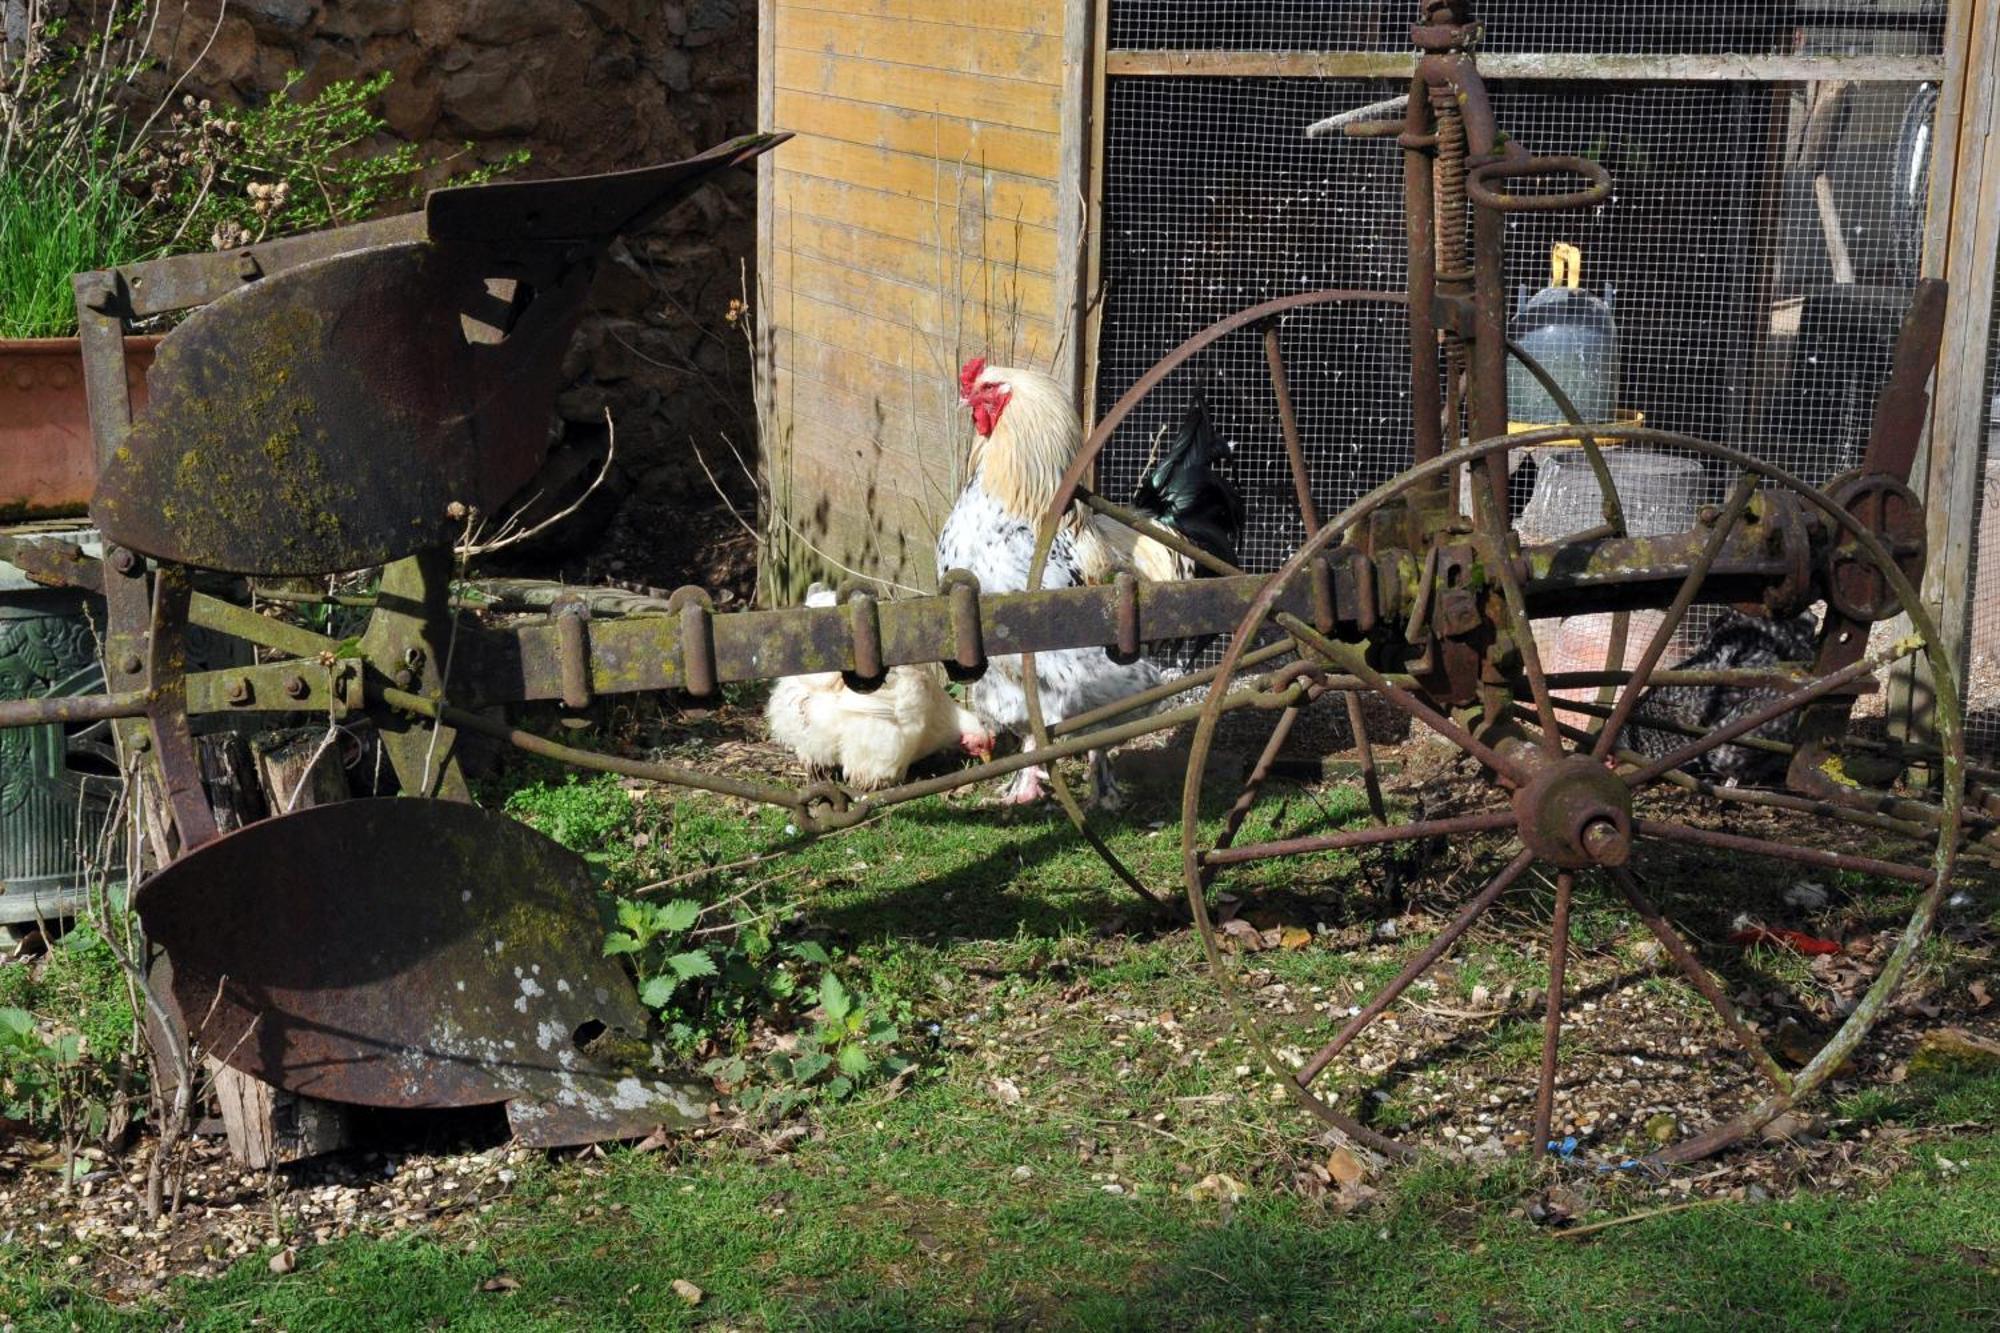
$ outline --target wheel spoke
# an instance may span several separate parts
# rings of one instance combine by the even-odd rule
[[[1264,326],[1263,347],[1276,399],[1283,440],[1305,532],[1309,538],[1319,530],[1320,522],[1311,491],[1310,476],[1302,448],[1288,376],[1279,341],[1279,320],[1273,319]]]
[[[1348,690],[1344,695],[1348,718],[1355,745],[1371,816],[1378,825],[1387,825],[1386,808],[1373,748],[1366,724],[1365,712],[1358,693]]]
[[[1305,702],[1294,702],[1283,710],[1241,791],[1225,818],[1224,826],[1215,845],[1218,850],[1230,848],[1248,812],[1254,805],[1292,730]],[[1217,861],[1204,865],[1204,883],[1211,881]],[[1314,697],[1308,692],[1307,702]]]
[[[1818,678],[1802,688],[1782,695],[1764,706],[1653,761],[1624,778],[1631,787],[1642,786],[1720,746],[1759,729],[1770,722],[1921,649],[1922,641],[1913,635],[1842,670]],[[1613,735],[1609,724],[1602,735]]]
[[[1612,715],[1600,731],[1592,751],[1592,757],[1601,760],[1608,758],[1644,691],[1646,684],[1707,578],[1708,573],[1758,489],[1757,477],[1747,472],[1739,476],[1723,512],[1648,643],[1639,664],[1618,699]]]
[[[1935,871],[1928,869],[1898,864],[1847,853],[1829,851],[1660,821],[1635,819],[1633,823],[1635,835],[1709,849],[1740,852],[1794,862],[1819,869],[1869,874],[1927,886],[1935,881]]]
[[[1553,1101],[1563,1015],[1565,974],[1569,940],[1569,922],[1574,883],[1572,872],[1559,873],[1548,965],[1549,977],[1542,1056],[1534,1114],[1533,1152],[1545,1151],[1550,1140],[1553,1115]]]
[[[1634,877],[1625,867],[1609,867],[1611,874],[1634,909],[1701,995],[1706,999],[1731,1032],[1738,1043],[1779,1091],[1789,1093],[1794,1081],[1778,1064],[1743,1020],[1714,977],[1646,896]]]
[[[1524,849],[1454,918],[1452,922],[1355,1016],[1297,1072],[1293,1080],[1302,1087],[1309,1085],[1359,1034],[1397,1000],[1405,990],[1433,966],[1451,946],[1525,871],[1535,857],[1531,850]]]
[[[1210,868],[1398,842],[1495,831],[1516,827],[1517,818],[1510,810],[1397,825],[1386,825],[1235,847],[1223,842],[1200,858],[1204,868]],[[1234,828],[1227,828],[1224,834],[1233,834]]]

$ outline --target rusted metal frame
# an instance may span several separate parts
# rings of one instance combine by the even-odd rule
[[[97,272],[78,275],[73,279],[84,368],[84,383],[97,465],[100,470],[114,454],[133,418],[125,363],[128,298],[114,274]],[[106,621],[102,637],[104,689],[113,695],[152,690],[153,681],[148,665],[153,600],[145,563],[136,552],[107,543],[101,559]],[[112,728],[122,770],[136,775],[135,786],[164,783],[155,752],[153,731],[148,719],[117,719]],[[154,853],[163,861],[170,850],[159,846]]]
[[[185,254],[123,266],[107,272],[128,294],[132,317],[143,318],[207,305],[247,284],[310,263],[369,247],[426,239],[425,215],[419,211],[378,220],[336,227],[223,252]]]
[[[1841,870],[1872,875],[1927,886],[1936,878],[1932,871],[1847,853],[1829,851],[1654,820],[1634,819],[1634,831],[1639,836],[1715,850],[1732,851],[1784,860],[1824,870]]]
[[[685,687],[691,682],[687,650],[713,655],[706,665],[714,685],[856,669],[852,612],[844,607],[725,613],[706,617],[705,629],[688,640],[677,616],[637,615],[592,623],[590,688],[597,695]],[[977,603],[983,654],[993,656],[1087,646],[1115,647],[1121,593],[1109,585],[983,595]],[[460,657],[454,692],[483,703],[559,697],[559,631],[543,622],[500,629],[460,628]],[[1260,575],[1142,585],[1133,590],[1143,639],[1156,642],[1225,632],[1268,581]],[[961,655],[961,625],[949,595],[878,603],[882,666],[953,662]],[[1312,615],[1314,600],[1309,576],[1280,590],[1285,605]]]
[[[1413,461],[1420,464],[1441,455],[1445,446],[1443,426],[1444,392],[1438,363],[1440,330],[1436,312],[1437,288],[1435,173],[1435,129],[1429,105],[1427,80],[1419,73],[1412,76],[1403,134],[1399,139],[1404,154],[1404,203],[1408,273],[1408,317],[1413,447]],[[1440,489],[1449,483],[1441,479],[1432,489]]]
[[[1225,815],[1223,827],[1216,838],[1216,849],[1225,849],[1232,846],[1244,820],[1256,802],[1278,761],[1302,710],[1302,703],[1293,703],[1281,713],[1241,790]],[[1317,696],[1308,688],[1305,703]]]
[[[1346,850],[1389,843],[1499,831],[1516,827],[1517,819],[1511,811],[1494,811],[1480,814],[1459,816],[1387,827],[1372,827],[1242,846],[1219,846],[1200,855],[1201,864],[1207,867],[1245,864],[1257,861]]]
[[[701,772],[663,763],[633,760],[561,744],[478,713],[412,691],[379,684],[369,692],[391,708],[453,728],[488,736],[533,754],[592,771],[613,773],[716,793],[795,810],[802,800],[797,792],[776,785]]]
[[[1264,354],[1272,382],[1290,473],[1306,533],[1316,532],[1320,525],[1311,489],[1311,480],[1303,450],[1291,391],[1280,344],[1280,323],[1275,319],[1265,324],[1262,337]]]
[[[1594,759],[1602,760],[1609,755],[1679,626],[1698,595],[1716,559],[1743,516],[1759,487],[1756,478],[1746,473],[1738,479],[1721,514],[1643,652],[1639,664],[1620,695],[1611,716],[1600,731],[1591,752]]]
[[[1898,335],[1888,382],[1877,401],[1868,445],[1859,472],[1906,482],[1912,476],[1929,409],[1929,381],[1938,361],[1948,303],[1948,286],[1942,281],[1928,278],[1920,281]],[[1801,720],[1797,750],[1787,776],[1789,786],[1834,797],[1832,786],[1820,771],[1830,744],[1846,730],[1853,701],[1834,700],[1813,709]],[[1828,597],[1816,669],[1822,673],[1853,663],[1865,650],[1871,626],[1841,613],[1836,598]]]
[[[104,585],[104,573],[100,560],[86,555],[75,543],[53,539],[38,539],[0,534],[0,559],[18,568],[31,580],[46,585],[102,593]]]
[[[1493,903],[1526,871],[1535,858],[1533,852],[1523,848],[1456,917],[1379,992],[1293,1075],[1302,1088],[1309,1085],[1360,1033],[1392,1005],[1417,980],[1425,974]]]
[[[1537,1087],[1530,1151],[1540,1153],[1550,1150],[1554,1095],[1563,1015],[1565,975],[1570,935],[1569,925],[1574,885],[1573,873],[1566,870],[1558,873],[1548,961],[1549,979],[1545,1009],[1543,1045]]]
[[[1817,679],[1802,669],[1795,671],[1749,668],[1719,668],[1711,669],[1672,669],[1654,672],[1646,683],[1655,686],[1723,686],[1750,689],[1790,689]],[[1602,684],[1625,685],[1637,675],[1633,670],[1555,672],[1550,677],[1553,689],[1580,688]],[[1594,718],[1608,719],[1612,709],[1559,698],[1557,709],[1585,713]],[[1749,739],[1742,743],[1789,754],[1793,746]],[[1661,730],[1681,730],[1649,717],[1643,725]],[[1851,687],[1856,694],[1872,693],[1872,682],[1861,681]],[[1707,733],[1685,728],[1682,734],[1699,735]]]
[[[186,628],[191,589],[188,570],[168,566],[155,572],[147,670],[151,703],[147,718],[154,742],[153,751],[183,853],[215,839],[219,831],[205,788],[190,728],[190,715],[185,705]]]
[[[1490,488],[1474,483],[1473,502],[1485,549],[1485,558],[1501,591],[1503,602],[1537,713],[1542,721],[1541,743],[1548,758],[1559,758],[1563,752],[1553,701],[1509,541],[1512,534],[1504,516],[1505,493],[1503,472],[1502,498],[1496,501]],[[1495,466],[1492,457],[1481,458],[1476,468],[1483,473]]]
[[[1526,775],[1519,765],[1507,759],[1417,696],[1414,692],[1393,683],[1366,661],[1364,648],[1332,641],[1296,615],[1280,611],[1273,617],[1303,645],[1322,655],[1329,663],[1357,677],[1404,712],[1451,741],[1506,780],[1524,782]]]
[[[377,604],[360,639],[364,658],[401,688],[417,690],[442,702],[456,692],[467,644],[448,603],[456,555],[449,547],[431,549],[392,563],[382,569]],[[403,792],[460,801],[473,799],[459,760],[454,726],[436,719],[426,728],[405,717],[378,720],[378,734]],[[339,683],[338,662],[325,673],[330,685]],[[303,676],[286,682],[295,691]],[[560,693],[562,674],[559,660],[556,673]],[[558,650],[562,628],[555,626]]]
[[[145,717],[155,699],[150,690],[133,690],[111,694],[72,696],[54,696],[0,701],[0,729]]]
[[[1707,1000],[1740,1046],[1769,1081],[1784,1094],[1793,1092],[1794,1078],[1783,1069],[1744,1020],[1712,974],[1651,901],[1627,867],[1609,867],[1609,872],[1635,911],[1699,993]]]
[[[340,644],[334,639],[197,591],[192,598],[189,609],[190,622],[199,627],[226,634],[252,644],[301,657],[311,657],[338,651]]]
[[[1651,762],[1636,772],[1624,775],[1629,785],[1637,787],[1655,780],[1669,770],[1681,768],[1694,759],[1813,701],[1829,695],[1857,679],[1914,653],[1922,647],[1921,638],[1909,636],[1886,649],[1831,675],[1817,678],[1812,684],[1783,696],[1720,728]]]

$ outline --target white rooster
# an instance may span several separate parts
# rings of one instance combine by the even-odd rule
[[[780,678],[775,684],[765,711],[770,734],[803,761],[810,779],[823,779],[838,771],[852,788],[872,789],[901,783],[912,762],[955,746],[982,760],[991,756],[994,735],[975,715],[958,705],[944,688],[938,667],[904,666],[890,668],[882,685],[870,693],[850,689],[839,672]],[[815,583],[804,600],[807,607],[835,606],[835,593]]]
[[[942,528],[937,547],[938,570],[966,569],[988,593],[1026,590],[1040,522],[1055,499],[1062,474],[1082,447],[1083,427],[1068,394],[1053,378],[1033,370],[992,367],[975,357],[960,372],[961,401],[971,410],[975,430],[970,477]],[[1241,513],[1240,498],[1211,466],[1228,453],[1215,439],[1205,404],[1196,397],[1178,438],[1142,483],[1135,507],[1232,563]],[[1056,588],[1108,582],[1122,569],[1159,582],[1188,577],[1191,561],[1076,502],[1067,511],[1054,540],[1040,586]],[[1037,684],[1044,718],[1051,725],[1160,684],[1160,667],[1143,656],[1129,663],[1115,662],[1102,647],[1036,653]],[[995,657],[969,692],[969,702],[983,723],[1019,735],[1025,748],[1033,748],[1019,656]],[[1047,771],[1038,766],[1023,768],[1001,799],[1011,805],[1040,799]],[[1095,750],[1089,756],[1095,800],[1113,806],[1119,799],[1106,754]]]

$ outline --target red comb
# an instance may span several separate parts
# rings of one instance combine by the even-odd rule
[[[979,377],[986,367],[986,359],[975,356],[967,361],[961,369],[960,378],[962,398],[969,398]]]

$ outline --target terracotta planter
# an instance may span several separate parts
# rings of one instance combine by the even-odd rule
[[[78,339],[59,339],[0,340],[0,522],[83,515],[95,484],[96,469]],[[126,339],[128,381],[135,410],[146,400],[145,370],[152,362],[159,337],[135,337]]]

